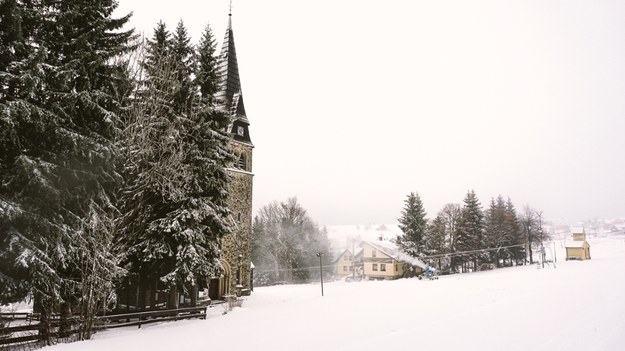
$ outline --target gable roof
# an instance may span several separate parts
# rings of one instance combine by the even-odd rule
[[[391,258],[395,260],[400,261],[425,269],[427,266],[424,262],[417,258],[411,256],[407,254],[397,247],[393,242],[389,241],[367,241],[363,242],[367,244]]]
[[[340,254],[337,257],[334,261],[334,263],[336,263],[348,253],[351,255],[351,251],[347,249],[345,250]],[[353,258],[353,255],[352,256]]]
[[[590,247],[590,246],[587,241],[568,241],[565,246],[567,248],[581,248],[585,246]]]

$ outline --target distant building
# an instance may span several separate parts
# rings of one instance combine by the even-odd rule
[[[378,240],[380,241],[366,241],[361,244],[362,250],[362,255],[363,275],[365,279],[380,279],[389,280],[403,277],[405,272],[411,269],[417,273],[423,272],[425,265],[421,261],[411,258],[398,249],[396,245],[389,241]]]
[[[586,260],[591,259],[590,252],[590,246],[586,239],[586,236],[584,228],[573,228],[571,231],[572,241],[568,241],[565,246],[566,252],[566,260]]]
[[[338,257],[335,261],[334,266],[335,264],[335,274],[338,280],[354,274],[354,257],[353,253],[349,250],[344,250]]]

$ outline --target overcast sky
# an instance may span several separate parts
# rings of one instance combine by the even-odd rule
[[[447,202],[461,203],[468,189],[474,189],[484,207],[498,194],[511,198],[519,210],[527,204],[543,212],[544,217],[568,224],[583,219],[625,216],[625,0],[501,1],[331,0],[233,0],[232,19],[243,91],[254,149],[254,211],[272,201],[295,196],[320,225],[382,223],[396,223],[408,193],[418,191],[431,219]],[[120,0],[119,14],[133,11],[132,26],[149,34],[161,18],[172,30],[181,18],[196,43],[208,23],[221,44],[228,16],[228,1],[154,0]]]

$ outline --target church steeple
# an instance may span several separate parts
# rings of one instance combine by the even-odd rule
[[[219,59],[220,59],[221,88],[217,96],[222,102],[225,109],[231,114],[232,122],[230,131],[234,136],[235,140],[251,144],[251,140],[249,134],[249,121],[246,115],[241,87],[236,51],[232,26],[232,14],[230,9],[228,23]]]

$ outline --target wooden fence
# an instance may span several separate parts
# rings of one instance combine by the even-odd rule
[[[186,319],[206,319],[207,306],[196,307],[162,310],[157,310],[109,315],[95,316],[94,331],[97,331],[121,327],[136,326],[140,329],[143,324],[148,324],[167,321],[174,321]],[[0,350],[5,350],[15,349],[20,345],[33,344],[28,349],[38,348],[37,344],[43,340],[40,331],[44,325],[39,322],[39,317],[37,314],[25,313],[0,313],[0,322],[7,322],[11,323],[17,320],[20,325],[4,327],[0,328]],[[59,329],[60,321],[58,316],[54,316],[51,322],[50,335],[51,338],[59,338]],[[76,327],[79,322],[73,317],[70,330],[64,332],[65,336],[79,333]]]

